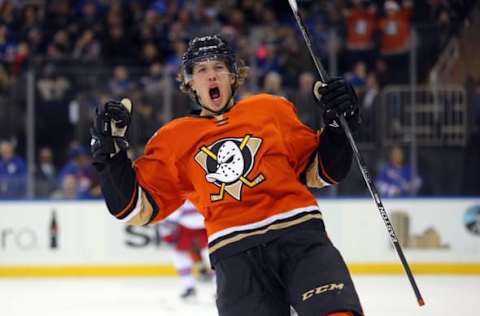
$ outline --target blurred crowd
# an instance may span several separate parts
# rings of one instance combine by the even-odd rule
[[[35,69],[37,79],[35,83],[36,110],[35,115],[36,160],[35,173],[36,184],[35,196],[45,198],[95,198],[101,195],[95,173],[91,169],[88,151],[88,127],[94,107],[110,98],[128,96],[135,101],[135,122],[132,132],[133,144],[143,145],[158,127],[173,118],[185,114],[193,107],[189,98],[176,91],[174,81],[182,54],[189,39],[197,35],[220,33],[228,39],[251,70],[250,79],[238,95],[243,96],[259,91],[286,96],[297,105],[299,117],[312,128],[321,128],[321,113],[312,102],[311,87],[316,78],[315,70],[286,1],[264,0],[135,0],[2,0],[0,4],[0,105],[5,108],[0,134],[2,141],[0,149],[0,198],[17,198],[25,195],[27,167],[24,160],[25,134],[22,128],[25,109],[17,108],[12,99],[24,104],[26,70]],[[328,70],[332,73],[345,76],[357,91],[366,119],[373,119],[380,89],[387,84],[408,82],[408,55],[413,44],[411,28],[415,26],[419,49],[420,81],[434,63],[450,36],[458,30],[458,25],[467,15],[468,2],[440,0],[420,1],[369,1],[363,0],[341,1],[322,1],[304,0],[299,2],[307,26],[312,34],[315,50],[329,68],[328,58],[337,57],[337,63]],[[173,108],[163,108],[167,97],[172,99]],[[133,156],[142,149],[134,147]],[[166,96],[165,90],[173,91]]]

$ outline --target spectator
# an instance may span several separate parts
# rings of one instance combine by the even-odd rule
[[[227,24],[234,29],[236,34],[248,34],[248,29],[246,24],[245,23],[245,16],[244,14],[241,10],[237,9],[232,10],[234,11],[229,12],[230,14],[229,13]]]
[[[63,76],[51,62],[44,67],[41,75],[37,82],[38,100],[36,115],[37,141],[42,145],[49,145],[54,150],[59,150],[67,145],[68,140],[71,139],[73,131],[72,127],[69,123],[69,116],[67,104],[67,99],[70,94],[71,88],[71,83],[64,75]],[[62,131],[60,134],[56,131]]]
[[[5,24],[0,24],[0,60],[12,62],[14,59],[14,57],[16,49],[16,43],[12,40],[7,27]]]
[[[362,98],[365,91],[367,79],[367,67],[364,61],[358,61],[358,62],[354,64],[353,71],[345,75],[346,80],[348,80],[355,90],[360,99],[361,98]]]
[[[50,198],[54,200],[62,200],[79,199],[80,197],[78,193],[78,181],[74,174],[67,174],[62,179],[60,188],[55,191],[51,194]]]
[[[173,49],[174,49],[173,53],[168,56],[166,60],[165,67],[165,69],[170,75],[171,73],[173,77],[178,72],[180,65],[181,56],[182,56],[186,49],[186,43],[180,40],[178,40],[173,43]]]
[[[364,92],[360,98],[360,102],[362,117],[362,124],[365,126],[357,133],[357,139],[360,141],[375,142],[379,141],[379,136],[377,124],[377,118],[379,111],[379,96],[380,90],[377,78],[375,72],[370,72],[367,76],[366,80],[366,84]]]
[[[371,117],[371,112],[375,110],[374,107],[380,92],[378,81],[375,72],[370,72],[367,76],[366,80],[366,84],[365,88],[366,88],[363,98],[361,101],[362,113],[367,113],[366,116]]]
[[[352,7],[344,12],[346,28],[346,47],[348,58],[348,66],[351,66],[359,61],[365,61],[369,67],[373,65],[375,45],[374,42],[374,33],[376,29],[376,6],[372,3],[362,0],[354,0],[352,3]]]
[[[167,10],[167,6],[168,6],[165,0],[157,0],[153,1],[149,1],[152,2],[149,8],[149,11],[154,12],[160,15],[161,15],[165,14]]]
[[[14,77],[18,76],[25,70],[30,54],[29,46],[27,42],[21,41],[17,47],[12,65],[11,72]]]
[[[172,21],[170,25],[169,36],[169,41],[173,42],[178,40],[183,41],[187,41],[190,35],[188,34],[193,34],[199,27],[198,21],[193,19],[191,12],[184,8],[180,8],[178,12],[178,16],[176,20]]]
[[[37,88],[40,95],[41,101],[46,102],[62,102],[66,97],[71,85],[68,79],[60,74],[56,66],[52,63],[53,64],[48,64],[44,67],[42,75],[38,81]]]
[[[79,14],[70,25],[72,31],[77,34],[79,33],[83,33],[88,30],[95,32],[101,32],[103,29],[102,25],[100,21],[102,20],[100,17],[99,8],[95,1],[82,1],[82,2]]]
[[[54,36],[53,42],[48,45],[47,50],[47,55],[50,59],[54,59],[59,60],[66,58],[70,55],[71,46],[69,33],[65,30],[58,30]]]
[[[46,16],[49,16],[45,20],[45,27],[47,33],[51,33],[55,31],[55,30],[66,29],[72,21],[72,18],[70,14],[71,10],[69,5],[69,1],[56,0],[52,1],[49,1],[47,5]]]
[[[16,9],[17,4],[14,3],[14,1],[10,1],[6,0],[8,1],[1,1],[0,4],[1,4],[0,9],[0,20],[2,20],[8,27],[12,27],[16,25],[15,24],[18,18],[18,13]]]
[[[437,16],[437,23],[438,31],[436,35],[439,36],[439,41],[440,47],[445,47],[443,46],[447,44],[447,42],[450,37],[452,29],[451,22],[450,14],[447,8],[441,8],[438,13]]]
[[[379,19],[379,27],[381,34],[381,42],[380,51],[383,56],[387,56],[407,53],[410,47],[411,33],[410,19],[412,11],[411,9],[412,3],[409,1],[405,1],[402,9],[397,2],[392,0],[386,0],[384,6],[385,16]]]
[[[30,29],[27,35],[26,39],[29,45],[31,55],[37,56],[44,55],[46,50],[45,45],[46,45],[44,39],[44,32],[39,28],[34,28]]]
[[[147,42],[143,45],[142,50],[142,52],[139,61],[139,63],[143,66],[147,68],[154,63],[159,61],[160,59],[160,55],[156,46],[151,42]]]
[[[263,92],[271,94],[273,94],[286,97],[286,94],[283,88],[282,83],[282,78],[280,74],[276,72],[271,71],[265,76],[263,84]]]
[[[95,38],[95,34],[92,30],[87,29],[83,33],[77,41],[76,41],[72,56],[77,59],[88,61],[96,61],[100,55],[101,51],[101,45],[99,41]]]
[[[40,11],[39,7],[38,7],[31,5],[27,5],[23,10],[21,20],[22,20],[21,24],[18,28],[20,38],[25,38],[31,29],[41,27],[40,17],[41,19],[41,17],[39,13]]]
[[[162,66],[159,62],[154,62],[156,63],[151,64],[149,68],[149,75],[145,76],[140,79],[140,83],[143,90],[147,96],[152,96],[158,98],[162,93],[165,89],[165,83],[163,79],[163,72],[164,70]]]
[[[378,58],[375,62],[375,66],[374,70],[376,74],[376,77],[380,87],[384,87],[386,85],[390,82],[390,71],[388,66],[384,59]]]
[[[108,11],[106,14],[106,23],[107,29],[112,28],[117,26],[122,27],[127,24],[124,24],[124,13],[121,6],[118,2],[113,2],[108,9]]]
[[[221,29],[221,25],[218,20],[217,15],[217,11],[213,8],[204,8],[201,12],[201,16],[202,20],[199,24],[200,26],[195,35],[206,34],[214,34],[219,33]],[[241,11],[237,10],[232,13],[231,20],[234,20],[235,25],[241,28],[243,21],[243,15]],[[195,34],[190,34],[193,35]]]
[[[137,103],[136,111],[134,120],[138,122],[139,127],[135,129],[136,135],[138,139],[138,142],[142,144],[149,140],[151,136],[155,133],[155,131],[165,123],[165,120],[162,116],[162,107],[154,108],[151,104],[147,102],[146,98]],[[162,99],[156,101],[162,106]]]
[[[124,28],[120,25],[116,25],[109,28],[107,37],[103,43],[102,52],[104,60],[105,60],[113,64],[118,63],[124,63],[129,61],[133,56],[133,48],[132,41],[125,32]]]
[[[38,157],[38,163],[37,167],[35,171],[35,186],[36,190],[35,195],[36,197],[45,198],[50,196],[56,187],[56,168],[53,161],[53,153],[50,147],[44,147],[40,149]]]
[[[402,147],[398,145],[394,145],[389,152],[389,162],[382,167],[377,178],[377,182],[380,194],[381,194],[387,197],[403,197],[416,195],[421,185],[421,181],[419,177],[414,177],[410,166],[404,163],[404,153]]]
[[[119,65],[114,68],[113,73],[113,77],[109,83],[109,89],[111,94],[115,97],[122,97],[127,95],[134,87],[134,82],[129,79],[129,73],[127,68],[123,65]]]
[[[269,43],[265,42],[262,42],[256,51],[255,55],[256,59],[256,67],[259,75],[262,79],[269,71],[275,71],[275,72],[279,70],[279,63],[277,51],[278,49],[274,43]]]
[[[151,133],[168,120],[165,116],[169,114],[174,118],[188,114],[191,110],[190,103],[191,103],[190,98],[174,89],[171,96],[172,100],[175,100],[175,106],[170,109],[164,109],[165,92],[168,88],[172,89],[171,82],[164,78],[166,70],[160,63],[153,63],[149,69],[149,75],[141,78],[140,82],[144,96],[141,105],[148,105],[150,106],[144,109],[147,110],[139,114],[149,123],[143,124],[138,124],[142,126],[140,134],[149,137],[154,133]],[[171,113],[166,113],[167,111],[171,111]]]
[[[304,72],[299,76],[298,83],[298,87],[292,95],[292,102],[296,105],[297,109],[297,114],[301,121],[313,129],[317,131],[320,127],[321,119],[320,107],[312,101],[312,92],[313,86],[315,79],[314,75],[310,72]]]
[[[405,0],[402,8],[400,8],[399,4],[392,0],[387,0],[384,5],[385,12],[385,16],[379,20],[379,27],[381,34],[381,42],[380,51],[381,55],[385,60],[391,73],[391,78],[394,82],[399,83],[407,82],[408,76],[407,68],[405,66],[408,61],[408,54],[411,43],[411,27],[410,22],[412,2]]]
[[[25,161],[14,153],[14,147],[12,143],[8,141],[0,141],[0,199],[12,199],[25,197],[26,189],[26,180],[27,170]]]
[[[311,70],[315,68],[311,58],[306,49],[299,44],[295,34],[291,27],[282,27],[279,31],[282,35],[283,40],[282,40],[279,51],[279,57],[280,69],[279,71],[282,75],[284,85],[289,86],[294,86],[297,82],[299,73]]]
[[[78,198],[97,198],[101,196],[101,193],[98,178],[91,164],[91,159],[89,154],[84,147],[73,145],[69,152],[70,159],[67,163],[61,170],[58,177],[60,185],[63,185],[65,176],[72,175],[76,177]]]
[[[3,93],[8,92],[11,85],[11,81],[9,77],[8,73],[6,69],[3,65],[0,64],[0,93]]]

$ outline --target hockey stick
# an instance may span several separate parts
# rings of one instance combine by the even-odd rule
[[[401,247],[387,213],[384,207],[379,194],[367,169],[366,164],[360,153],[344,116],[340,115],[338,117],[340,124],[344,130],[351,147],[360,170],[372,197],[383,220],[389,235],[391,241],[399,257],[404,270],[409,280],[415,294],[419,306],[423,306],[425,304],[410,268]],[[296,0],[288,0],[296,20],[297,24],[301,31],[306,45],[313,60],[319,75],[322,81],[325,82],[328,80],[328,75],[313,50],[312,45],[308,31],[299,14]]]

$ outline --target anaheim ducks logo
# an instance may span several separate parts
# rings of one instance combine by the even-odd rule
[[[195,157],[195,161],[206,171],[206,181],[214,184],[220,188],[219,192],[210,196],[212,202],[223,200],[226,192],[236,199],[241,201],[241,192],[244,184],[251,189],[265,180],[264,175],[260,173],[252,179],[248,179],[248,176],[253,167],[255,156],[262,142],[260,138],[253,137],[247,134],[242,138],[228,138],[222,139],[209,146],[203,146]]]

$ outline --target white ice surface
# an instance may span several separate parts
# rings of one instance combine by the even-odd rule
[[[134,315],[145,316],[177,315],[182,316],[195,315],[193,316],[217,315],[214,303],[214,287],[210,284],[200,284],[197,302],[185,303],[179,299],[180,286],[178,278],[64,278],[52,279],[33,278],[29,279],[0,279],[0,316],[130,316]],[[468,315],[480,315],[480,276],[417,276],[417,281],[426,302],[425,307],[418,307],[413,292],[405,276],[354,276],[354,281],[367,316],[407,316],[424,315],[435,316]]]

